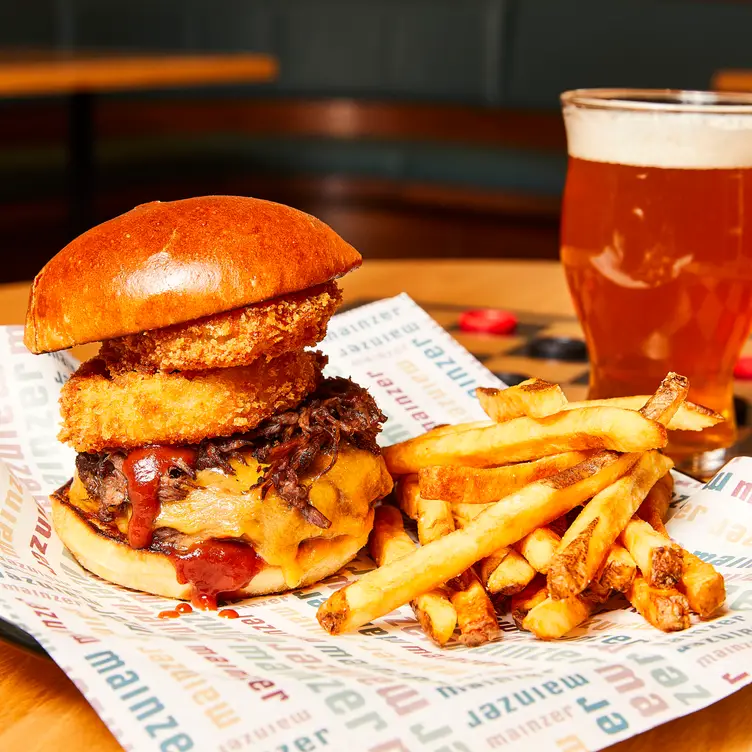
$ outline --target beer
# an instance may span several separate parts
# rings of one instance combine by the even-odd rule
[[[713,451],[715,468],[724,461],[721,450],[733,444],[736,433],[733,410],[733,369],[752,323],[752,106],[690,105],[609,100],[592,107],[577,105],[577,92],[563,96],[570,157],[564,199],[561,238],[561,257],[579,318],[584,328],[591,358],[590,397],[595,398],[652,392],[669,369],[690,377],[690,398],[723,413],[728,422],[703,433],[679,432],[672,434],[669,451],[680,460]]]

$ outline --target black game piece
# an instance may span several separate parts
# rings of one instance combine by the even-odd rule
[[[587,349],[583,340],[565,337],[542,337],[533,340],[527,344],[527,353],[531,358],[575,362],[586,362],[588,358]]]

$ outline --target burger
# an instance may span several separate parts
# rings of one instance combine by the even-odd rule
[[[129,588],[215,608],[218,600],[279,592],[318,582],[343,567],[366,542],[373,523],[373,503],[391,491],[391,480],[375,441],[385,418],[367,391],[346,378],[324,378],[325,356],[310,348],[321,340],[342,296],[335,280],[361,264],[361,256],[322,221],[284,205],[244,197],[212,196],[145,204],[87,231],[60,251],[38,274],[31,289],[25,329],[25,345],[34,353],[53,352],[86,343],[102,342],[98,356],[82,364],[61,389],[62,440],[77,450],[74,478],[51,496],[53,523],[63,543],[84,568],[107,580]]]

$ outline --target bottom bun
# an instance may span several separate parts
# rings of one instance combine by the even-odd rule
[[[68,485],[51,496],[53,524],[62,542],[85,569],[108,581],[131,589],[175,599],[191,600],[193,592],[191,584],[179,584],[174,566],[166,554],[145,550],[138,550],[107,536],[89,524],[76,508],[68,504]],[[305,573],[296,587],[301,587],[315,583],[336,572],[355,557],[358,552],[367,542],[373,519],[371,510],[368,524],[364,526],[362,535],[342,535],[330,539],[314,538],[301,542],[296,559]],[[288,591],[281,567],[267,564],[256,574],[248,585],[232,593],[232,599]]]

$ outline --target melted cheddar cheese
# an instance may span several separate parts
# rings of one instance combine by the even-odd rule
[[[296,587],[304,574],[298,555],[300,543],[313,539],[327,540],[345,536],[362,537],[371,527],[373,502],[391,491],[392,482],[381,457],[349,446],[342,446],[337,461],[332,469],[313,483],[310,490],[310,503],[333,523],[328,529],[322,529],[306,521],[300,512],[282,499],[272,487],[262,500],[260,488],[253,488],[259,477],[257,462],[249,457],[247,465],[231,459],[235,475],[229,475],[215,469],[200,471],[197,475],[194,488],[180,501],[163,502],[153,528],[167,527],[198,540],[230,538],[248,541],[267,564],[281,567],[288,587]],[[89,496],[77,476],[68,493],[72,504],[91,515],[96,513],[99,504]],[[126,534],[130,509],[113,520],[121,533]],[[323,457],[308,477],[309,482],[329,459]]]

